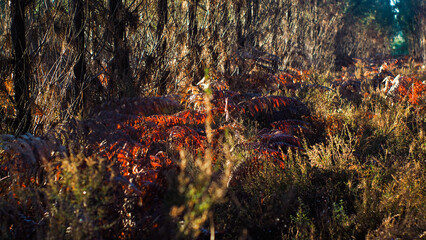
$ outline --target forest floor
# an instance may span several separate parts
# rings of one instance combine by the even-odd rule
[[[122,99],[102,105],[83,120],[71,119],[36,137],[30,134],[20,136],[0,135],[0,239],[171,239],[175,238],[202,239],[282,239],[420,239],[426,238],[426,81],[426,67],[405,58],[376,62],[365,62],[358,60],[337,75],[292,69],[274,74],[255,66],[248,74],[238,77],[227,77],[208,71],[202,81],[179,95]]]

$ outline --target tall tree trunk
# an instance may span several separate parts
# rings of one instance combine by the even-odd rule
[[[209,0],[207,1],[208,21],[207,35],[208,39],[208,50],[210,59],[209,60],[209,68],[213,69],[217,69],[218,53],[216,49],[216,45],[219,43],[219,39],[217,26],[216,21],[217,1],[215,0]]]
[[[236,1],[235,4],[236,4],[235,9],[236,28],[237,36],[237,43],[239,47],[243,47],[244,45],[243,28],[241,17],[241,4],[243,4],[239,1]]]
[[[198,44],[197,35],[198,31],[197,12],[199,0],[190,0],[189,10],[188,17],[189,15],[188,36],[188,44],[190,51],[190,69],[192,69],[191,73],[192,83],[194,84],[198,82],[200,77],[202,77],[203,73],[202,68],[200,65],[200,47]]]
[[[246,17],[244,25],[244,43],[248,42],[248,43],[250,46],[253,42],[251,29],[252,19],[252,10],[253,12],[252,4],[252,0],[246,0]]]
[[[426,19],[424,19],[423,22],[422,26],[423,30],[422,28],[421,42],[423,53],[422,55],[423,59],[423,63],[426,64]]]
[[[424,2],[423,4],[420,8],[419,13],[419,24],[420,46],[422,51],[421,56],[423,59],[424,64],[426,64],[426,5]]]
[[[227,2],[223,4],[219,11],[222,13],[222,17],[218,27],[220,27],[220,34],[218,35],[223,36],[220,38],[221,44],[221,49],[219,49],[219,52],[222,52],[222,63],[223,71],[225,75],[230,76],[231,74],[231,64],[230,60],[231,54],[229,49],[231,44],[230,39],[229,34],[225,35],[228,31],[228,27],[230,24],[229,20],[231,16],[230,15],[229,11],[231,4],[230,2]]]
[[[124,20],[125,11],[124,6],[121,0],[109,0],[110,21],[112,25],[113,49],[113,58],[111,66],[112,80],[118,91],[118,97],[130,97],[136,95],[136,92],[134,86],[130,73],[129,51],[127,47],[125,34],[126,32],[126,24]]]
[[[74,88],[74,95],[73,99],[74,103],[74,112],[76,113],[80,111],[84,105],[86,101],[84,91],[85,93],[85,79],[86,69],[84,57],[85,48],[84,33],[84,5],[83,0],[72,0],[73,16],[73,38],[77,54],[76,64],[75,64],[73,69],[75,77]]]
[[[189,21],[188,30],[189,34],[188,41],[188,45],[192,47],[193,46],[197,44],[197,39],[196,39],[198,28],[197,15],[198,1],[200,0],[190,0],[189,13]]]
[[[156,34],[158,42],[160,40],[165,26],[167,22],[168,16],[168,1],[166,0],[158,0],[157,5],[157,12],[158,18]]]
[[[168,1],[166,0],[158,0],[157,4],[157,12],[158,18],[156,34],[157,40],[159,44],[159,48],[157,52],[157,56],[159,64],[157,64],[161,67],[163,65],[164,61],[167,43],[165,38],[163,36],[163,31],[168,19]],[[169,71],[165,70],[167,71],[161,71],[161,74],[158,79],[158,83],[159,95],[162,95],[166,93],[167,87],[167,80],[169,73]]]
[[[30,80],[29,75],[30,69],[27,48],[26,49],[25,28],[25,9],[24,0],[12,0],[12,20],[11,29],[15,63],[14,72],[14,98],[17,115],[17,119],[12,123],[16,135],[17,134],[21,134],[29,131],[31,124],[30,93],[29,93]]]
[[[278,27],[278,25],[281,20],[280,21],[281,13],[281,7],[278,5],[281,4],[277,1],[274,1],[273,3],[275,7],[274,6],[275,11],[273,12],[272,23],[275,25],[272,27]],[[272,52],[273,54],[277,54],[278,44],[278,35],[279,31],[278,30],[274,30],[272,33]],[[257,2],[259,1],[257,0],[256,0]]]
[[[258,16],[260,8],[260,0],[253,0],[253,10],[252,25],[254,25],[254,27],[257,27],[258,21],[259,16]],[[280,2],[277,2],[277,6],[279,3]]]

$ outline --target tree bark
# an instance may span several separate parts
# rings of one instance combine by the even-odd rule
[[[84,105],[86,100],[84,92],[85,87],[84,84],[85,82],[86,68],[84,56],[85,49],[84,30],[84,5],[83,0],[72,0],[73,7],[73,38],[76,49],[77,54],[76,63],[73,69],[75,77],[74,87],[74,91],[73,104],[74,112],[77,113],[81,110]]]
[[[420,46],[422,51],[421,56],[423,60],[423,63],[426,64],[426,5],[424,2],[423,4],[420,8],[419,13],[419,20],[420,30],[419,28],[420,34],[419,32],[420,38]]]
[[[163,36],[163,31],[168,19],[168,1],[166,0],[158,0],[157,11],[158,18],[156,35],[159,46],[157,57],[158,58],[159,66],[163,65],[166,49],[167,44],[166,40]],[[166,93],[167,87],[167,80],[169,72],[167,71],[162,71],[160,77],[159,75],[158,84],[159,95],[162,95]]]
[[[237,38],[237,43],[239,47],[243,47],[244,45],[243,28],[241,17],[241,3],[240,1],[236,1],[235,4],[236,4],[235,9],[236,26]]]
[[[129,97],[137,95],[135,89],[130,73],[129,49],[127,48],[125,32],[126,34],[126,23],[124,19],[125,11],[124,6],[121,0],[109,0],[110,22],[112,25],[113,49],[113,58],[111,66],[112,80],[118,91],[118,97]]]
[[[23,0],[12,0],[12,22],[11,27],[14,56],[14,62],[15,60],[13,83],[14,81],[14,99],[17,119],[11,124],[16,134],[21,134],[29,131],[31,124],[30,94],[29,92],[30,80],[29,76],[30,70],[28,54],[26,46],[25,31],[26,31],[25,24],[25,6]]]
[[[189,10],[188,17],[189,15],[188,36],[188,44],[190,51],[190,59],[189,64],[190,69],[192,69],[191,74],[193,84],[197,83],[201,78],[203,74],[202,66],[201,68],[200,63],[200,47],[198,44],[197,35],[198,31],[197,12],[199,0],[191,0],[189,4]]]
[[[244,25],[244,43],[247,43],[251,46],[253,43],[254,42],[252,38],[253,33],[252,32],[252,21],[253,1],[251,0],[246,0],[246,17]]]
[[[213,0],[208,0],[206,4],[207,5],[208,17],[208,25],[207,29],[208,41],[208,47],[207,47],[209,54],[210,59],[208,59],[209,61],[208,67],[212,69],[217,69],[218,53],[216,49],[215,49],[217,44],[219,43],[219,39],[216,21],[217,1]]]

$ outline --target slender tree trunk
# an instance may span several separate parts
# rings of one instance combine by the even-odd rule
[[[244,45],[243,31],[243,27],[241,19],[241,3],[240,1],[236,1],[235,12],[236,23],[237,41],[237,45],[238,43],[239,47],[243,47]]]
[[[244,25],[244,43],[248,42],[251,45],[253,41],[252,36],[251,28],[252,20],[252,10],[253,12],[252,3],[253,5],[252,0],[246,0],[246,17]]]
[[[76,63],[73,69],[75,77],[74,88],[74,95],[73,99],[74,103],[74,112],[76,113],[80,111],[85,104],[86,99],[85,98],[85,82],[86,68],[84,56],[85,49],[84,30],[84,5],[83,0],[72,0],[73,14],[73,38],[76,49],[77,55]]]
[[[202,67],[200,65],[200,51],[197,38],[198,31],[197,12],[199,0],[191,0],[190,3],[188,17],[189,15],[188,36],[188,45],[191,52],[190,57],[190,69],[192,69],[191,74],[193,84],[197,83],[203,75]]]
[[[222,41],[222,48],[218,50],[224,55],[222,58],[222,65],[224,74],[230,77],[231,73],[230,53],[229,49],[231,44],[230,43],[230,37],[225,35],[225,31],[229,32],[228,31],[229,21],[230,17],[229,11],[231,4],[232,3],[226,3],[221,5],[223,6],[220,9],[221,14],[222,12],[222,17],[220,23],[220,36],[222,36],[219,41]]]
[[[31,124],[30,94],[29,92],[30,80],[29,75],[30,69],[27,48],[26,49],[25,28],[25,8],[23,0],[12,0],[12,19],[11,30],[15,64],[13,82],[14,80],[14,99],[17,119],[12,123],[15,134],[21,134],[29,131]]]
[[[188,41],[188,45],[192,47],[196,45],[197,43],[197,39],[196,39],[198,28],[197,16],[195,15],[197,14],[198,2],[200,0],[192,0],[190,1],[189,14],[189,23],[188,30],[189,34]]]
[[[420,9],[420,15],[419,13],[420,23],[420,30],[419,28],[420,34],[420,43],[422,51],[422,56],[424,64],[426,64],[426,4],[423,4]]]
[[[109,0],[110,22],[112,25],[113,47],[113,57],[111,69],[113,77],[112,80],[115,84],[118,91],[118,97],[128,97],[136,95],[136,92],[134,86],[132,78],[131,80],[130,70],[129,51],[127,47],[125,33],[126,33],[124,17],[124,6],[121,0]]]
[[[208,14],[207,20],[208,24],[207,29],[207,37],[208,41],[207,48],[209,56],[209,59],[207,59],[208,63],[208,67],[211,69],[217,69],[217,65],[218,55],[216,48],[216,46],[219,42],[218,31],[217,33],[216,17],[217,5],[217,1],[213,0],[208,0],[206,4],[206,6]]]
[[[272,22],[275,25],[272,27],[278,27],[278,23],[280,22],[280,16],[281,18],[280,12],[281,14],[281,9],[278,1],[276,1],[273,3],[275,6],[275,10],[273,15]],[[277,30],[273,30],[272,37],[272,53],[277,54],[276,50],[278,49],[278,32]]]
[[[163,36],[163,31],[168,19],[168,1],[166,0],[158,0],[157,11],[158,18],[156,36],[159,43],[159,47],[157,56],[159,64],[157,65],[161,66],[163,65],[165,56],[167,43],[165,38]],[[167,87],[167,80],[169,72],[170,71],[161,71],[161,75],[159,76],[158,83],[159,94],[162,95],[166,93]]]
[[[258,16],[260,8],[260,0],[253,0],[253,16],[252,25],[254,25],[254,27],[257,27],[258,21],[259,16]],[[279,3],[280,2],[277,2],[277,6]]]
[[[423,53],[422,55],[423,59],[423,63],[426,64],[426,22],[424,19],[424,24],[422,25],[423,27],[422,35],[421,40],[422,47]]]
[[[156,32],[157,40],[160,40],[163,33],[164,28],[167,22],[168,16],[168,1],[166,0],[158,0],[157,5],[157,13],[158,17],[157,28]]]

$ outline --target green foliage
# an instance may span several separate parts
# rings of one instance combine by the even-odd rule
[[[335,53],[337,57],[336,67],[342,67],[339,65],[346,65],[344,61],[349,56],[363,59],[389,56],[391,52],[391,39],[396,30],[396,22],[394,16],[394,10],[389,1],[377,0],[346,0],[345,11],[342,28],[339,29],[338,37],[336,39],[336,46]]]
[[[406,0],[402,1],[396,1],[395,8],[398,9],[396,16],[398,25],[397,26],[397,31],[402,31],[404,38],[407,42],[409,53],[414,57],[422,59],[426,61],[425,57],[426,47],[426,42],[423,40],[426,33],[426,29],[424,26],[426,19],[426,5],[424,1],[420,0]]]
[[[416,16],[419,10],[421,10],[420,8],[422,1],[418,0],[405,0],[403,1],[397,1],[396,5],[395,6],[398,10],[397,18],[400,26],[406,34],[407,33],[411,33],[415,31],[419,27],[416,23]]]
[[[370,1],[372,0],[348,0],[348,6],[346,11],[350,15],[361,20],[361,21],[365,21],[364,19],[368,18],[372,16],[376,21],[380,27],[385,28],[389,28],[393,25],[394,21],[394,16],[393,9],[391,5],[390,1],[376,0]]]
[[[392,54],[395,55],[408,55],[408,44],[403,35],[402,31],[399,31],[394,37],[391,44],[392,46]]]

